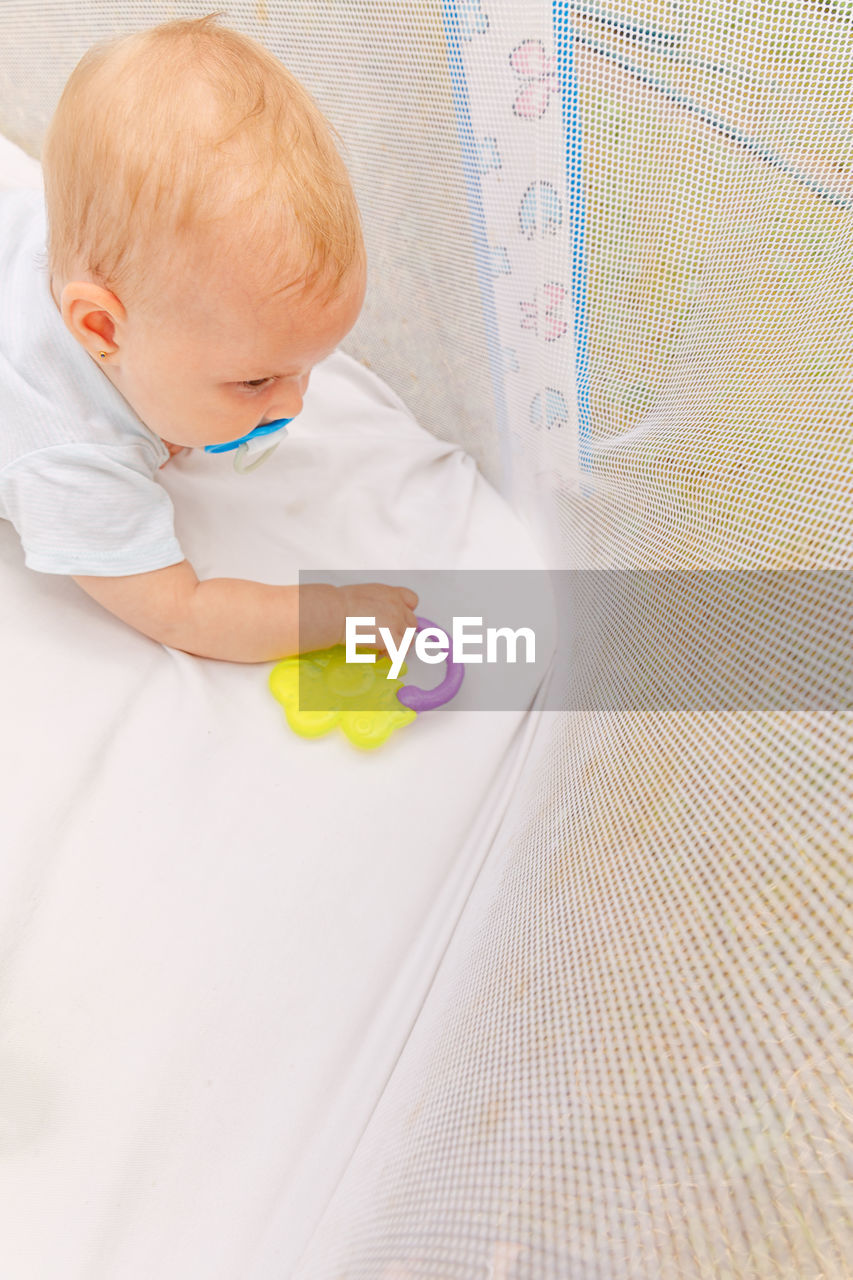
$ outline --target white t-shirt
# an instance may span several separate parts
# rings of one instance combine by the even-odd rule
[[[33,189],[0,190],[0,517],[12,521],[22,541],[27,565],[34,570],[71,575],[119,576],[146,572],[178,563],[185,558],[174,533],[172,501],[156,475],[169,454],[164,444],[145,426],[102,371],[67,330],[50,292],[46,248],[46,224],[43,193]]]

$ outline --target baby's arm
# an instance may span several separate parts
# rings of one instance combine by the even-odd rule
[[[164,644],[198,656],[247,663],[269,661],[344,642],[346,616],[375,616],[377,627],[387,626],[398,644],[407,626],[417,626],[413,612],[419,598],[408,589],[373,583],[340,588],[327,584],[276,586],[239,579],[216,578],[199,581],[190,563],[186,561],[163,569],[122,577],[75,577],[75,581],[103,607],[144,634]]]

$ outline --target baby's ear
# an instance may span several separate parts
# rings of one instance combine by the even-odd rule
[[[63,320],[70,332],[95,359],[99,359],[102,351],[113,354],[117,348],[117,330],[126,320],[125,308],[118,297],[108,289],[88,281],[71,281],[63,287],[60,300],[60,308]]]

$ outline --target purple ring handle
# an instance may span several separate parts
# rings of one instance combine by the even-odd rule
[[[451,700],[460,689],[464,675],[464,668],[462,664],[453,662],[449,656],[446,661],[446,673],[442,682],[433,689],[425,690],[416,686],[407,685],[400,688],[397,693],[398,701],[418,713],[438,708]],[[428,619],[416,615],[417,631],[429,628],[437,630],[446,636],[446,632]]]

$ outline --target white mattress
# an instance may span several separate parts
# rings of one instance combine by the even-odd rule
[[[288,1276],[326,1203],[402,1045],[496,824],[535,718],[520,712],[439,711],[422,717],[374,753],[357,752],[340,735],[308,742],[291,734],[265,685],[270,668],[193,659],[144,639],[104,612],[69,580],[27,571],[13,528],[0,521],[3,854],[0,868],[0,1272],[12,1280],[174,1280]],[[315,371],[303,412],[272,459],[250,475],[236,475],[228,459],[193,452],[170,462],[161,475],[175,502],[179,536],[198,573],[290,582],[301,568],[386,568],[404,583],[407,568],[539,567],[536,548],[466,455],[422,431],[394,395],[370,372],[339,352]],[[0,176],[37,182],[38,167],[6,143],[0,149]]]

